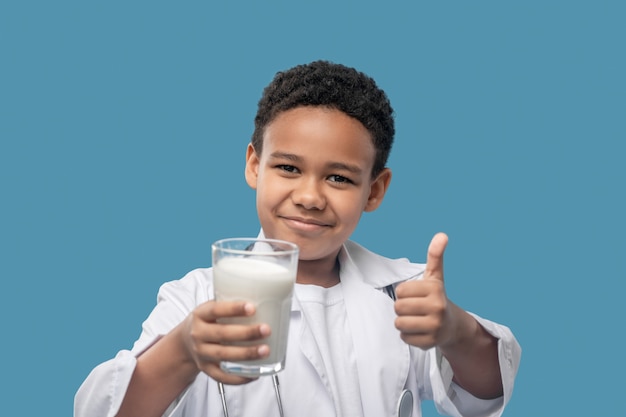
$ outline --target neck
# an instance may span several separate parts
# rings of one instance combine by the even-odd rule
[[[339,273],[339,264],[337,256],[326,259],[316,260],[299,260],[298,269],[296,282],[299,284],[320,286],[326,288],[332,287],[340,282]]]

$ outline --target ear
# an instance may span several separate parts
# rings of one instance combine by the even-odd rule
[[[364,208],[364,211],[369,212],[376,210],[380,205],[389,186],[391,180],[392,174],[390,168],[384,168],[374,181],[372,183],[370,187],[370,194]]]
[[[258,173],[259,163],[260,163],[259,158],[251,143],[247,147],[246,155],[245,178],[248,185],[253,189],[257,188]]]

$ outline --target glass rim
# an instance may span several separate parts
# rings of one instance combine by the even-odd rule
[[[241,254],[243,255],[252,253],[249,250],[233,248],[222,245],[229,242],[249,242],[250,244],[259,242],[260,243],[266,243],[272,246],[277,245],[277,250],[272,251],[262,250],[255,253],[258,255],[285,255],[299,252],[299,248],[297,244],[285,240],[266,238],[240,237],[234,238],[226,238],[217,240],[211,245],[213,250],[226,251],[233,254]]]

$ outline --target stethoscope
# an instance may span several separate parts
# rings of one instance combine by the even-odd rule
[[[398,401],[395,417],[412,417],[413,405],[413,396],[410,390],[405,389],[402,392]],[[278,406],[280,417],[284,417],[284,414],[280,392],[279,381],[278,377],[275,373],[272,377],[273,385]],[[224,413],[224,417],[229,417],[226,401],[225,392],[223,383],[218,382],[218,387]]]
[[[279,412],[280,417],[284,417],[284,413],[282,403],[279,386],[279,380],[277,375],[273,373],[272,377],[273,385],[275,393],[278,406]],[[227,407],[224,386],[222,382],[218,382],[218,387],[220,395],[222,406],[224,413],[224,417],[229,417],[228,409]]]

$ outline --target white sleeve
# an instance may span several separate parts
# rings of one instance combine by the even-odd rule
[[[206,270],[194,270],[180,280],[162,284],[157,297],[157,304],[142,326],[142,332],[139,338],[134,344],[132,350],[121,350],[114,358],[103,363],[94,368],[77,391],[74,401],[74,417],[114,417],[117,413],[124,397],[136,365],[136,358],[184,319],[196,306],[209,298],[209,289]]]
[[[428,352],[430,366],[429,373],[433,399],[438,411],[443,414],[458,417],[497,417],[501,415],[513,392],[514,382],[519,366],[521,355],[521,348],[509,328],[473,315],[486,330],[498,339],[498,354],[504,393],[501,397],[490,400],[484,400],[475,397],[456,384],[452,381],[453,373],[449,363],[440,353],[438,349],[433,349]]]
[[[135,367],[136,363],[136,357],[129,350],[124,350],[118,353],[116,357],[99,365],[93,369],[81,386],[76,394],[74,402],[74,417],[112,417],[116,415],[123,399]]]

